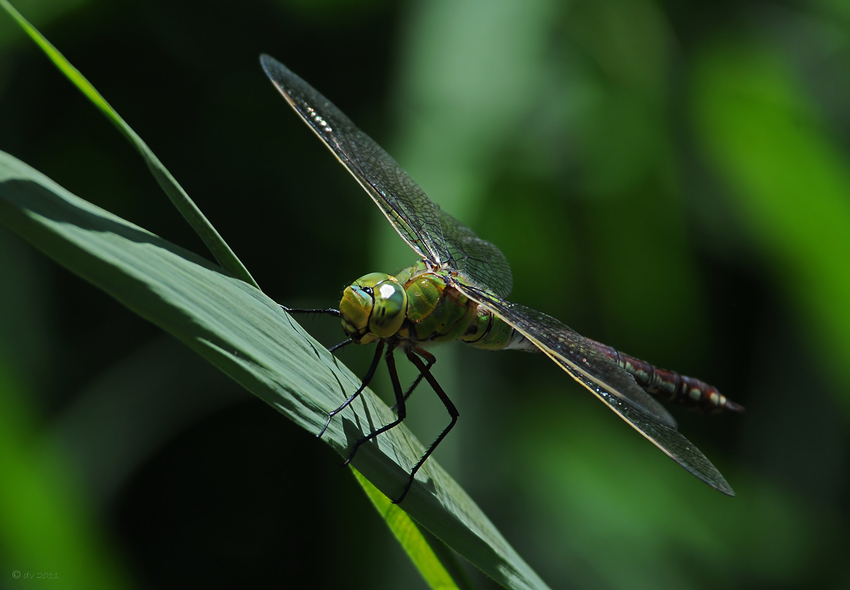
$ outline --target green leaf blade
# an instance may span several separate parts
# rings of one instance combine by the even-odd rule
[[[75,196],[17,159],[0,152],[0,221],[64,266],[113,296],[129,308],[174,335],[249,390],[308,431],[317,433],[325,421],[327,413],[359,386],[359,379],[352,374],[263,293],[196,255],[170,243]],[[510,588],[546,588],[545,584],[524,562],[456,482],[432,458],[423,467],[401,508],[438,538],[503,585]],[[411,469],[425,449],[403,424],[360,448],[353,465],[386,496],[394,497],[401,493]],[[322,440],[346,458],[355,441],[394,418],[391,410],[368,390],[330,424]]]

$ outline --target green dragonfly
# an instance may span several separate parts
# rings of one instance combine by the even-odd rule
[[[330,351],[351,343],[378,343],[376,352],[360,388],[330,413],[321,437],[333,417],[355,400],[370,382],[384,353],[396,400],[397,418],[356,442],[345,465],[350,462],[361,445],[401,423],[406,417],[405,401],[424,376],[445,406],[452,420],[415,465],[396,504],[406,496],[420,467],[457,422],[458,411],[429,370],[437,359],[425,348],[428,344],[459,340],[481,349],[542,352],[658,448],[703,482],[731,497],[735,493],[714,465],[678,431],[674,418],[653,396],[707,411],[744,410],[709,384],[657,367],[582,336],[550,316],[506,300],[512,289],[512,274],[506,258],[496,246],[479,238],[474,232],[435,205],[396,161],[321,94],[268,54],[260,56],[263,69],[284,98],[362,186],[405,242],[417,253],[421,261],[393,276],[379,272],[365,275],[344,290],[339,310],[284,309],[291,313],[324,313],[340,317],[347,340]],[[419,371],[419,376],[403,394],[392,353],[399,348]]]

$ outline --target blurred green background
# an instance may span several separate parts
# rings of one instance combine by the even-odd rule
[[[553,588],[847,588],[850,370],[850,5],[844,1],[655,3],[647,1],[433,0],[400,3],[377,0],[180,1],[18,0],[16,7],[56,45],[145,140],[204,211],[271,297],[290,306],[335,307],[345,284],[374,269],[393,272],[415,259],[366,196],[279,96],[258,65],[260,52],[272,54],[327,96],[401,163],[435,201],[504,251],[514,270],[513,300],[555,315],[580,333],[667,368],[704,379],[747,408],[744,415],[702,416],[673,408],[683,432],[716,463],[739,495],[727,499],[688,475],[603,407],[542,355],[482,352],[457,345],[439,347],[436,374],[461,411],[460,423],[435,456],[476,500],[522,556]],[[336,455],[171,339],[0,227],[0,587],[24,587],[10,571],[57,573],[56,588],[289,587],[420,588],[425,586]],[[0,146],[86,199],[198,253],[207,253],[161,192],[132,147],[0,12]],[[426,443],[448,422],[443,408],[426,387],[411,401],[409,424]],[[343,339],[337,321],[319,318],[304,323],[326,345]],[[343,350],[339,356],[357,372],[365,372],[372,350]],[[493,583],[471,571],[478,588]],[[389,396],[386,378],[372,388]]]

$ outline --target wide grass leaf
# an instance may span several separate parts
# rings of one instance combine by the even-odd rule
[[[358,387],[360,381],[259,290],[204,259],[75,196],[35,170],[11,156],[0,151],[0,221],[65,267],[112,295],[129,308],[174,335],[256,395],[311,433],[319,432],[329,412]],[[432,459],[417,474],[417,481],[402,504],[402,509],[446,544],[508,588],[546,588],[542,581],[521,559],[455,481]],[[397,498],[407,481],[409,471],[425,450],[403,425],[362,446],[352,464],[385,495]],[[332,422],[322,440],[346,457],[355,441],[394,418],[390,409],[369,390]]]

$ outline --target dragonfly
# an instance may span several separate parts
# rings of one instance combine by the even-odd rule
[[[367,193],[399,235],[421,259],[395,275],[370,272],[344,289],[339,309],[283,309],[292,314],[327,314],[340,318],[347,340],[329,350],[333,352],[349,344],[377,344],[373,360],[358,389],[328,415],[321,437],[334,417],[351,404],[368,386],[384,355],[395,397],[396,419],[356,441],[345,465],[351,462],[360,446],[404,422],[407,399],[424,377],[451,416],[448,424],[412,469],[403,491],[394,503],[402,502],[414,482],[416,473],[458,421],[458,410],[430,371],[437,358],[426,348],[433,343],[460,341],[484,350],[516,350],[543,353],[661,451],[703,482],[726,495],[735,496],[734,491],[713,464],[677,430],[676,420],[655,398],[672,401],[706,412],[741,411],[745,408],[723,396],[713,385],[653,365],[582,336],[553,317],[507,300],[513,285],[511,270],[504,253],[433,203],[416,182],[389,155],[325,97],[274,58],[262,54],[260,63],[277,90]],[[411,386],[403,393],[393,357],[399,349],[420,373]]]

